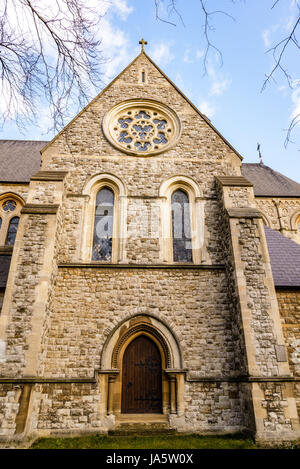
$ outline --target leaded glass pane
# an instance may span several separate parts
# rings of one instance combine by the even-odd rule
[[[111,261],[112,255],[113,218],[114,206],[114,192],[110,189],[105,187],[98,192],[96,200],[96,208],[95,215],[94,234],[93,243],[92,260],[107,261]]]
[[[176,262],[192,262],[192,245],[191,238],[190,215],[190,211],[188,195],[183,190],[178,190],[173,193],[171,198],[172,212],[172,224],[173,246],[173,260]]]
[[[4,202],[2,207],[5,212],[11,212],[15,210],[16,208],[16,202],[13,200],[8,200]]]
[[[9,227],[8,229],[6,241],[6,245],[14,245],[15,240],[18,227],[19,219],[19,217],[13,217],[10,221]]]

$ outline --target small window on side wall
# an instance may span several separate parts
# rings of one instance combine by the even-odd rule
[[[24,204],[23,200],[16,194],[11,194],[7,193],[0,196],[0,245],[13,246],[15,242],[19,221],[21,209]]]
[[[19,217],[12,217],[9,223],[6,240],[5,244],[9,246],[10,246],[14,245],[18,227],[19,221]]]
[[[190,206],[188,194],[184,191],[179,189],[172,193],[171,199],[172,219],[172,231],[173,253],[173,262],[193,262],[190,215]]]
[[[92,253],[92,260],[98,261],[111,262],[112,260],[113,231],[114,215],[114,203],[115,199],[113,190],[105,186],[98,193],[96,199],[94,226],[93,246]]]

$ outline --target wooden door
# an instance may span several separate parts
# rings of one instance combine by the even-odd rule
[[[123,359],[122,394],[122,404],[121,409],[122,413],[162,413],[162,369],[160,353],[155,343],[145,335],[139,336],[130,343],[125,351]]]

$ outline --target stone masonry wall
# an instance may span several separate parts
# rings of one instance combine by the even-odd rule
[[[97,384],[83,383],[58,383],[37,384],[34,391],[34,407],[31,422],[32,431],[45,430],[68,431],[66,430],[81,431],[89,431],[101,428],[102,422],[99,410],[99,402],[100,396]]]
[[[48,377],[93,377],[95,369],[99,368],[101,351],[109,332],[124,319],[140,314],[150,314],[165,321],[179,338],[185,366],[203,376],[216,376],[228,375],[232,372],[233,354],[231,323],[224,273],[220,270],[175,269],[175,270],[154,269],[64,268],[60,268],[55,288],[49,328],[43,351],[45,357],[44,375]]]
[[[85,198],[80,197],[87,182],[97,174],[112,174],[121,180],[125,187],[128,198],[128,245],[126,249],[129,262],[146,263],[157,262],[159,258],[159,237],[158,229],[161,223],[159,210],[153,209],[151,215],[155,233],[150,239],[144,235],[148,206],[155,206],[161,184],[168,179],[176,175],[183,175],[191,178],[197,183],[205,201],[206,221],[206,240],[209,257],[205,263],[222,263],[222,254],[219,248],[222,235],[215,224],[216,208],[214,175],[219,174],[240,174],[240,159],[209,125],[142,53],[132,65],[79,115],[49,146],[43,153],[43,170],[61,170],[69,172],[66,181],[66,197],[63,208],[63,230],[59,241],[60,247],[59,262],[74,262],[78,261],[82,236],[82,216]],[[177,112],[182,124],[182,132],[177,144],[162,154],[148,157],[127,155],[114,147],[106,140],[102,128],[103,117],[110,108],[121,101],[139,97],[156,100],[168,105]],[[139,77],[142,69],[146,71],[147,85],[141,84]]]
[[[0,183],[0,196],[8,192],[9,193],[13,193],[19,196],[26,202],[28,194],[29,186],[29,184],[18,184],[4,183]]]
[[[25,230],[22,244],[20,250],[18,270],[16,274],[15,282],[11,296],[10,322],[7,327],[6,352],[6,358],[0,369],[1,376],[8,377],[16,377],[22,375],[22,369],[25,365],[25,350],[29,347],[26,340],[28,334],[32,329],[31,315],[33,310],[32,306],[35,300],[35,288],[39,282],[39,269],[40,261],[44,253],[46,237],[46,221],[42,215],[28,215],[25,225]]]
[[[211,432],[224,431],[232,432],[242,430],[246,425],[245,419],[247,415],[241,405],[240,398],[240,384],[236,383],[206,383],[194,382],[192,383],[186,383],[185,388],[186,397],[185,398],[185,420],[190,430]]]
[[[288,353],[289,362],[291,370],[294,376],[300,377],[300,290],[284,289],[277,288],[276,291],[279,308],[283,324],[283,330]]]
[[[21,389],[20,385],[6,384],[1,383],[0,386],[0,437],[8,437],[12,436],[15,432],[16,426],[15,422],[17,413],[19,408],[19,398],[21,393]]]

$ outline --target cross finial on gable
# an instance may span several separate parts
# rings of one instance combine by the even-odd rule
[[[149,43],[142,38],[139,42],[140,45],[141,43],[142,47],[142,48],[143,53],[145,49],[145,45],[146,45]]]

